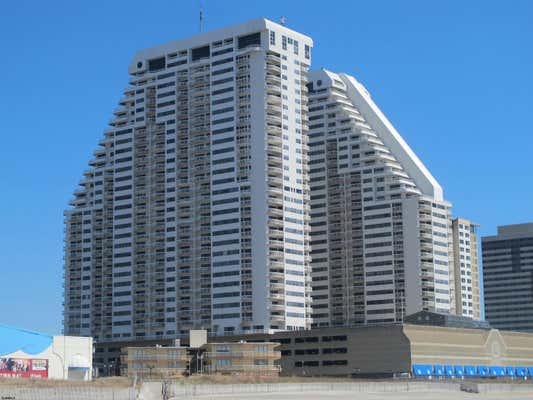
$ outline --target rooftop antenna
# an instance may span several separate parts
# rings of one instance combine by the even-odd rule
[[[284,16],[282,16],[281,15],[280,20],[281,25],[285,26],[286,24],[286,17]]]
[[[199,32],[202,32],[203,24],[203,8],[201,5],[199,13]]]

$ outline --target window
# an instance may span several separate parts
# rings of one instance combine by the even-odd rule
[[[228,367],[232,365],[232,361],[228,359],[218,359],[220,360],[216,360],[216,366],[219,367]]]
[[[317,361],[304,361],[303,364],[305,366],[313,367],[317,367],[319,366],[319,362]]]
[[[164,69],[166,65],[165,58],[166,57],[159,57],[161,58],[153,59],[148,61],[148,68],[150,72],[156,71]]]
[[[232,52],[233,52],[233,48],[231,47],[217,51],[212,52],[212,57],[217,56]]]
[[[275,45],[275,33],[274,31],[270,31],[270,45]]]
[[[309,45],[305,45],[304,47],[305,57],[306,59],[310,59],[310,47]]]
[[[283,35],[282,38],[282,48],[283,50],[287,50],[287,37]]]
[[[322,362],[322,365],[325,366],[344,365],[348,365],[347,360],[326,360]]]
[[[191,60],[194,61],[199,60],[205,58],[209,58],[210,56],[210,49],[209,45],[194,49],[191,50]]]
[[[230,348],[228,346],[224,345],[221,345],[216,347],[216,352],[230,352]]]
[[[260,31],[256,33],[240,37],[238,40],[238,48],[241,49],[251,46],[259,46],[261,43],[261,36]]]
[[[294,54],[298,55],[299,53],[299,45],[297,40],[294,40],[293,47],[294,45]]]

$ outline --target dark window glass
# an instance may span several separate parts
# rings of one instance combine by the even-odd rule
[[[238,40],[238,48],[240,49],[248,47],[254,45],[260,45],[261,43],[261,36],[260,32],[240,37]]]
[[[165,57],[162,57],[154,59],[148,61],[149,71],[151,72],[161,70],[165,68]]]
[[[209,46],[204,46],[199,48],[193,49],[191,51],[191,57],[192,61],[198,60],[203,58],[207,58],[210,57],[210,50]]]

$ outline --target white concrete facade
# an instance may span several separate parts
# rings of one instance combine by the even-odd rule
[[[309,324],[309,197],[307,159],[306,75],[311,58],[312,39],[263,18],[147,49],[137,52],[129,67],[130,82],[99,145],[66,214],[65,291],[65,333],[89,335],[104,341],[166,338],[184,335],[191,329],[207,329],[218,334],[307,328]]]
[[[450,313],[455,311],[450,204],[444,200],[441,187],[372,100],[366,89],[353,77],[324,70],[316,70],[309,73],[310,91],[309,103],[310,135],[311,222],[313,325],[318,326],[401,322],[404,316],[423,310]]]

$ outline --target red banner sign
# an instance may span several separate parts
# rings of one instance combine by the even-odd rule
[[[44,359],[32,359],[10,358],[0,358],[0,377],[25,378],[48,378],[48,360]]]

